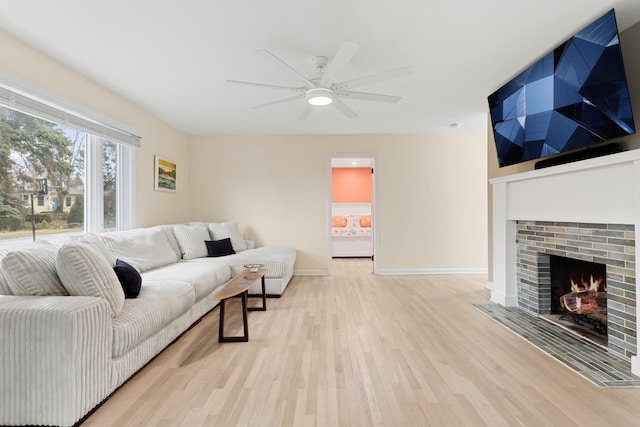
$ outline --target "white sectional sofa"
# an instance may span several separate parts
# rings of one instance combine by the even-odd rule
[[[292,277],[296,254],[294,249],[286,247],[253,247],[252,243],[242,239],[233,223],[212,224],[196,223],[167,225],[94,235],[86,235],[57,247],[51,244],[35,242],[32,247],[6,252],[0,258],[0,425],[72,425],[76,423],[199,319],[219,303],[211,298],[214,291],[239,272],[245,263],[263,263],[267,269],[266,284],[267,294],[280,296]],[[142,280],[139,296],[127,299],[113,269],[116,258],[125,261],[137,271]],[[209,258],[203,239],[220,240],[229,237],[236,254]],[[212,331],[212,341],[217,341],[216,331]]]

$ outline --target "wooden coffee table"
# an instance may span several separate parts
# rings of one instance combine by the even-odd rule
[[[261,268],[254,272],[244,271],[227,282],[224,287],[215,292],[212,299],[221,301],[220,306],[219,335],[218,342],[247,342],[249,338],[248,333],[247,311],[266,311],[266,305],[265,280],[265,275],[267,271],[265,268]],[[225,304],[226,300],[234,297],[241,297],[242,303],[243,329],[245,333],[241,336],[234,336],[230,337],[224,336],[224,328]],[[261,282],[261,287],[262,307],[247,307],[248,291],[259,279]]]

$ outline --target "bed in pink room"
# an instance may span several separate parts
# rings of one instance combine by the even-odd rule
[[[373,254],[373,236],[371,208],[371,203],[332,203],[331,231],[331,241],[332,257],[371,257]]]

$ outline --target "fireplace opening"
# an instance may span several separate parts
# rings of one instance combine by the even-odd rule
[[[607,346],[607,304],[606,265],[598,263],[551,255],[550,260],[550,281],[551,287],[550,316],[553,320],[574,331],[603,345]]]

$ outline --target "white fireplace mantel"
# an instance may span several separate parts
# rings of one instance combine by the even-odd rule
[[[609,224],[633,224],[636,230],[636,266],[639,259],[638,253],[640,232],[640,150],[633,150],[592,159],[491,179],[493,190],[493,281],[491,285],[491,301],[506,306],[517,306],[516,283],[516,220],[573,222]],[[640,376],[640,359],[636,355],[632,359],[632,372]],[[637,316],[640,320],[639,297],[636,303]]]

